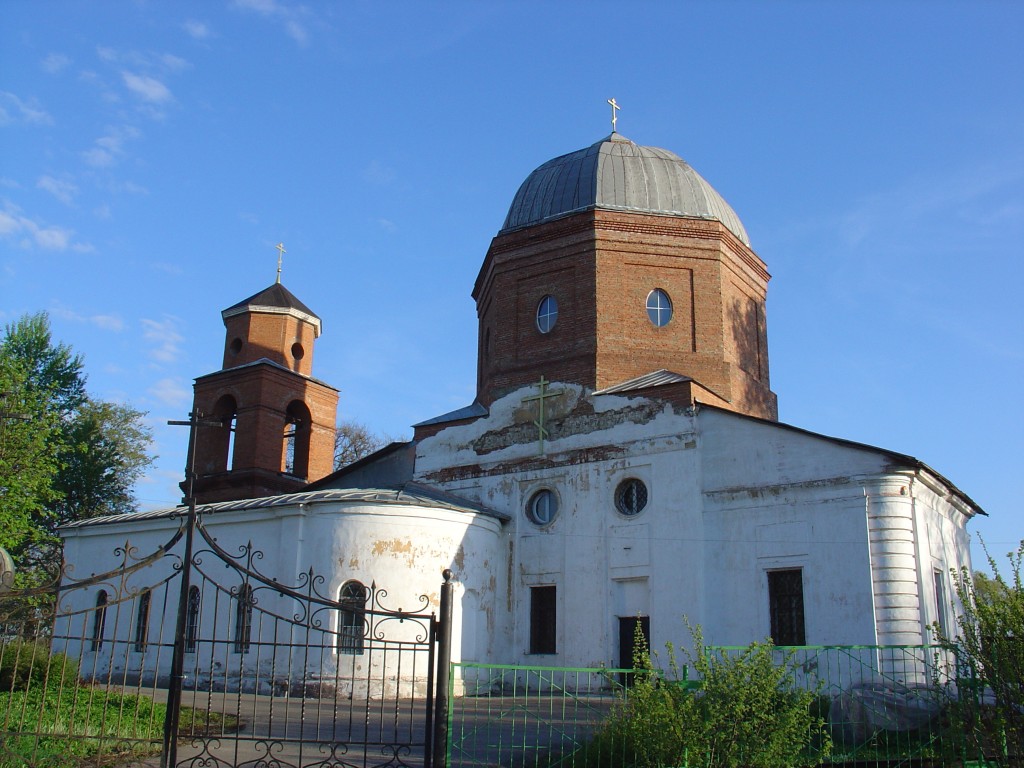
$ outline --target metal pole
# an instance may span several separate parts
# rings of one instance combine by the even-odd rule
[[[444,581],[441,588],[438,634],[438,646],[432,768],[447,768],[448,764],[449,698],[453,604],[453,585],[451,581],[454,572],[446,568],[443,572]]]
[[[190,427],[188,457],[186,472],[187,495],[184,500],[188,506],[184,552],[173,647],[172,659],[163,735],[163,748],[160,764],[161,768],[174,768],[177,761],[177,737],[179,726],[183,677],[188,601],[191,583],[190,576],[194,543],[194,535],[197,521],[196,502],[194,491],[196,443],[197,426],[224,426],[218,421],[203,421],[201,412],[190,412],[188,421],[168,421],[169,425],[186,426]]]

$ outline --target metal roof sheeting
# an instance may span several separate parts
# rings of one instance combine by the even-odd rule
[[[592,208],[632,211],[712,219],[719,221],[746,245],[750,246],[749,238],[738,216],[713,187],[682,159],[668,150],[638,145],[616,132],[589,147],[550,160],[531,173],[520,187],[510,207],[502,232],[537,224],[554,218]]]
[[[594,395],[612,394],[650,388],[665,385],[693,381],[690,377],[682,375],[663,369],[659,370],[616,384],[594,392]]]
[[[508,515],[448,493],[419,484],[410,482],[399,488],[331,489],[251,499],[228,501],[199,505],[196,510],[203,516],[226,512],[336,502],[362,502],[389,505],[407,505],[446,509],[453,511],[486,515],[504,521],[510,519]],[[179,507],[92,518],[75,521],[64,525],[61,529],[74,529],[108,524],[123,523],[168,518],[185,514],[185,507]]]

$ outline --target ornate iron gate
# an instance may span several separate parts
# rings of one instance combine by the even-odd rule
[[[117,568],[79,580],[68,568],[55,586],[0,594],[0,766],[108,765],[119,759],[134,761],[159,754],[162,768],[222,768],[245,765],[280,768],[341,768],[351,766],[443,766],[446,737],[452,574],[445,570],[439,615],[429,612],[429,598],[420,596],[414,610],[393,609],[386,588],[346,581],[338,597],[324,593],[326,578],[310,569],[288,584],[259,571],[263,554],[249,542],[231,553],[222,547],[197,517],[192,504],[167,542],[142,556],[129,542],[117,548]]]

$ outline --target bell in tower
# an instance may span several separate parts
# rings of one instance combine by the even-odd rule
[[[195,379],[193,410],[222,425],[197,427],[194,493],[198,503],[246,499],[296,492],[332,471],[338,390],[311,377],[314,344],[321,331],[321,320],[280,283],[280,272],[276,283],[221,312],[226,332],[222,370]]]

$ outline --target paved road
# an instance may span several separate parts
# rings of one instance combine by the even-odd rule
[[[202,711],[214,711],[237,717],[242,727],[200,735],[182,731],[178,744],[178,765],[187,768],[216,768],[278,764],[288,766],[423,766],[426,743],[426,702],[422,700],[312,699],[260,695],[189,692],[185,694],[183,705]],[[612,703],[609,696],[551,698],[534,696],[510,697],[461,697],[452,702],[451,734],[453,743],[451,768],[517,768],[531,764],[540,750],[564,751],[583,742],[605,716]]]

